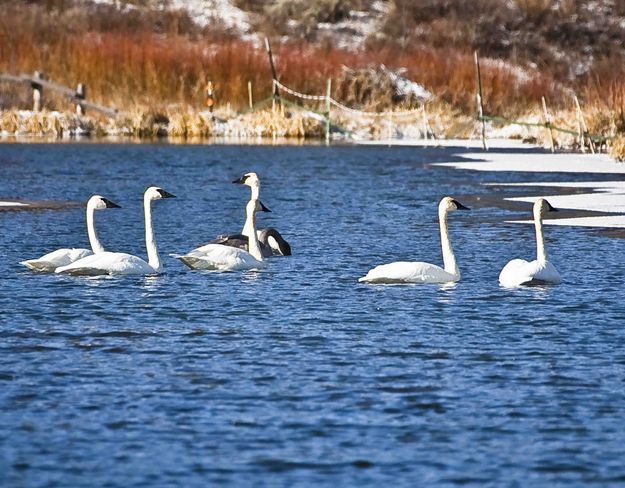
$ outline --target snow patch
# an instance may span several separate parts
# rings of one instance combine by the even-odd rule
[[[222,22],[227,28],[236,30],[242,33],[247,33],[250,29],[250,23],[247,14],[240,9],[236,7],[228,0],[170,0],[169,5],[169,9],[186,10],[191,18],[199,25],[204,27],[218,20]]]
[[[518,153],[500,153],[490,152],[457,154],[460,158],[470,160],[466,162],[455,162],[433,163],[436,165],[468,170],[497,172],[501,171],[516,172],[547,172],[580,173],[625,174],[625,164],[616,162],[607,155],[599,154],[572,154]]]
[[[6,201],[0,201],[0,207],[13,207],[28,206],[28,204],[18,202]]]

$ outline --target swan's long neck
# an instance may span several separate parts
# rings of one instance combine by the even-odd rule
[[[248,212],[246,215],[246,220],[241,234],[249,238],[250,238],[253,232],[254,225],[251,220],[255,218],[252,214],[251,218]],[[260,183],[256,183],[251,186],[251,194],[250,201],[259,199],[260,189]]]
[[[94,223],[94,219],[95,207],[88,203],[86,213],[87,228],[89,241],[93,252],[98,253],[104,252],[104,249],[99,240],[97,236]]]
[[[161,264],[154,236],[151,211],[151,200],[147,195],[144,199],[145,229],[146,248],[148,257],[148,264],[158,272],[161,268]]]
[[[247,211],[247,217],[246,222],[250,222],[251,227],[249,236],[247,235],[249,244],[248,251],[254,258],[260,261],[263,261],[263,258],[258,239],[255,226],[255,213],[254,207],[248,206]]]
[[[459,277],[460,274],[453,251],[449,238],[447,222],[447,209],[439,209],[439,218],[442,250],[444,266],[445,271]]]
[[[542,263],[547,262],[547,254],[545,246],[544,239],[543,227],[542,218],[539,212],[536,212],[534,217],[536,233],[537,256],[537,260]]]

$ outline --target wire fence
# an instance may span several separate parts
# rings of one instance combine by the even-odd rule
[[[557,126],[549,122],[531,122],[515,120],[499,116],[490,116],[485,115],[476,117],[478,120],[487,122],[489,121],[507,124],[512,124],[530,127],[538,127],[552,130],[576,136],[580,135],[580,131]],[[585,132],[583,132],[584,137],[585,137],[599,143],[603,143],[614,138],[614,136],[607,136]]]
[[[281,83],[277,80],[273,80],[275,94],[276,87],[292,96],[305,100],[325,102],[330,105],[336,108],[355,116],[372,117],[381,117],[385,118],[396,117],[407,117],[422,115],[423,108],[401,111],[385,111],[381,112],[365,111],[348,107],[330,96],[326,95],[314,95],[302,93],[292,89]]]

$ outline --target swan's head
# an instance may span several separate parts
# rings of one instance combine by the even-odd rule
[[[470,210],[470,209],[451,197],[444,197],[439,204],[439,211],[446,211],[444,212],[459,210]]]
[[[144,198],[152,201],[167,198],[175,198],[175,195],[174,195],[159,187],[154,186],[148,188],[145,193]]]
[[[257,174],[254,172],[250,172],[243,175],[239,178],[231,182],[237,184],[242,184],[251,187],[260,187],[260,181]]]
[[[256,199],[253,199],[249,200],[246,206],[246,210],[248,213],[253,212],[260,212],[258,211],[267,212],[271,212],[271,210],[264,205],[260,200]]]
[[[99,195],[94,195],[89,199],[87,203],[87,207],[90,207],[96,210],[102,210],[108,208],[120,208],[120,206],[106,198]]]
[[[551,205],[547,200],[543,198],[539,198],[534,204],[533,208],[533,212],[535,217],[536,218],[540,217],[541,218],[545,217],[548,213],[553,212],[559,211]]]

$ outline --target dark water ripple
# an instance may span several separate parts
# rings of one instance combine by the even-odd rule
[[[155,211],[157,238],[168,272],[158,277],[81,279],[31,274],[16,263],[59,247],[87,245],[82,211],[75,208],[29,212],[0,212],[0,486],[204,486],[221,483],[237,486],[360,486],[475,485],[498,486],[621,485],[625,480],[625,374],[622,240],[605,237],[588,228],[547,227],[548,245],[566,283],[558,287],[503,290],[496,284],[499,270],[511,257],[530,257],[534,251],[532,228],[502,222],[509,215],[474,198],[494,190],[480,184],[487,181],[586,180],[594,175],[511,175],[472,173],[428,166],[430,162],[454,159],[454,150],[331,147],[268,147],[68,144],[64,145],[0,145],[0,197],[36,200],[83,200],[99,192],[124,207],[96,214],[101,239],[108,248],[142,254],[141,191],[155,183],[180,196],[176,201],[159,202]],[[239,230],[247,191],[227,182],[247,170],[258,170],[263,180],[263,201],[274,211],[262,220],[289,236],[295,256],[273,260],[265,271],[220,275],[186,271],[167,254],[183,251],[221,232]],[[455,286],[364,286],[356,281],[372,265],[404,258],[440,262],[435,205],[443,193],[470,200],[473,212],[450,218],[451,233],[464,279]]]

